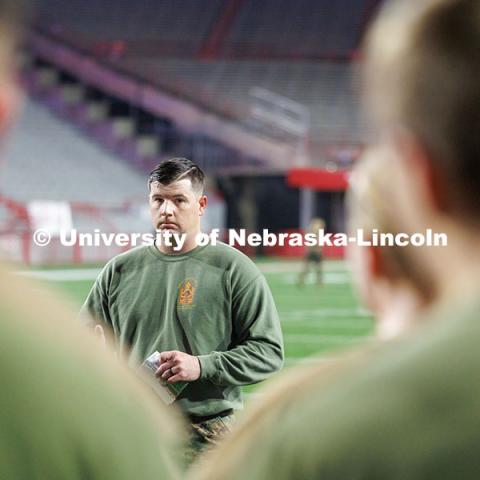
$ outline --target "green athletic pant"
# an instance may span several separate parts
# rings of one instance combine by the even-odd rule
[[[187,465],[189,465],[196,461],[199,456],[208,450],[218,445],[226,434],[230,432],[232,424],[235,418],[234,414],[222,417],[218,416],[199,423],[190,423],[189,439],[185,454],[185,461]]]

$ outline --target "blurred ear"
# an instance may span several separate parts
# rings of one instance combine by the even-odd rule
[[[349,249],[349,254],[353,269],[355,282],[363,302],[370,308],[375,311],[378,306],[378,287],[383,279],[383,261],[378,247],[370,246],[356,246]]]
[[[398,158],[411,186],[411,190],[415,196],[417,201],[421,202],[423,206],[437,213],[444,213],[448,208],[448,197],[445,179],[441,177],[437,167],[435,168],[431,153],[422,141],[412,134],[406,131],[395,132],[395,148],[398,153]]]
[[[368,304],[371,309],[377,314],[382,311],[386,297],[385,296],[386,292],[390,290],[395,281],[395,272],[392,265],[389,261],[388,253],[384,249],[388,247],[370,246],[366,248],[367,263],[366,267],[368,271],[367,276],[369,283],[365,288]]]
[[[206,195],[202,195],[199,199],[199,214],[201,217],[204,213],[205,209],[207,205],[207,197]]]

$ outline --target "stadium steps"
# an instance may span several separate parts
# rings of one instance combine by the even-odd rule
[[[196,96],[203,102],[209,102],[221,108],[228,104],[234,104],[233,111],[238,111],[240,115],[248,115],[248,106],[250,102],[250,90],[256,85],[291,99],[310,108],[311,116],[311,134],[313,139],[320,139],[325,143],[333,143],[343,141],[347,138],[350,142],[359,143],[365,140],[367,133],[364,123],[360,117],[360,113],[356,65],[352,64],[302,62],[216,61],[203,61],[179,59],[126,59],[124,67],[148,80],[163,84],[167,88],[181,88],[192,96]]]
[[[90,141],[75,128],[53,114],[45,107],[31,100],[27,100],[19,126],[14,132],[7,154],[6,166],[0,179],[0,191],[5,195],[18,201],[27,202],[33,199],[93,203],[105,205],[119,205],[131,200],[145,199],[145,178],[128,166]]]

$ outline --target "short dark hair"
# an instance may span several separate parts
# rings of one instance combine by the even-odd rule
[[[203,171],[195,163],[188,159],[179,157],[181,158],[173,158],[162,162],[151,171],[148,178],[148,185],[149,189],[152,182],[158,182],[164,185],[168,185],[176,181],[183,179],[190,179],[193,189],[198,191],[202,194],[204,193],[205,181],[205,176]]]

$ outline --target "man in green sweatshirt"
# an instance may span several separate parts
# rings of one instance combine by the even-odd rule
[[[91,324],[107,325],[112,329],[118,348],[129,351],[131,365],[139,365],[157,350],[161,354],[157,376],[169,383],[186,385],[175,401],[188,417],[192,426],[191,454],[215,443],[227,430],[234,411],[242,407],[241,386],[262,381],[280,368],[283,360],[283,341],[277,311],[266,280],[251,260],[237,250],[222,243],[197,246],[197,236],[200,232],[200,221],[207,204],[207,198],[204,194],[204,173],[188,159],[178,158],[163,162],[152,171],[148,180],[150,210],[154,227],[161,235],[155,245],[138,247],[111,260],[98,277],[83,307],[83,311],[89,314]],[[176,238],[176,242],[168,243],[166,234]]]

